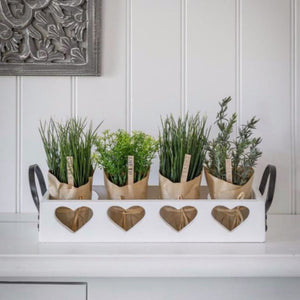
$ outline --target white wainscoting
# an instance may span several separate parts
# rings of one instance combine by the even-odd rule
[[[230,94],[233,98],[231,111],[239,112],[240,125],[254,114],[261,119],[256,132],[263,137],[262,149],[264,154],[257,169],[257,183],[265,164],[274,163],[278,169],[278,180],[272,213],[296,214],[300,212],[300,135],[298,115],[300,113],[298,80],[299,66],[298,59],[300,46],[298,37],[300,8],[299,0],[115,0],[102,0],[102,10],[98,13],[102,20],[101,47],[101,77],[0,77],[1,96],[0,125],[1,142],[0,153],[1,176],[0,187],[0,212],[35,212],[28,186],[27,172],[29,164],[38,163],[46,174],[47,169],[38,131],[39,121],[54,116],[59,120],[72,116],[85,116],[97,123],[104,119],[102,128],[140,130],[156,135],[160,124],[160,115],[171,113],[176,115],[199,111],[208,113],[209,123],[213,122],[218,106],[218,101]],[[156,160],[152,169],[150,183],[157,184],[158,161]],[[97,185],[103,180],[99,170],[95,179]]]

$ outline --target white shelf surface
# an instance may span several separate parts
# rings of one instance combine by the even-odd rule
[[[106,277],[300,277],[300,216],[280,215],[272,215],[268,217],[267,243],[262,243],[152,243],[66,243],[39,243],[36,219],[36,215],[18,215],[0,214],[0,277]]]

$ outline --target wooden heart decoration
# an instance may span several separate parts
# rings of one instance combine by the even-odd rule
[[[133,206],[127,209],[125,209],[119,206],[113,206],[108,209],[107,213],[111,220],[122,228],[126,231],[127,231],[137,224],[145,215],[145,211],[143,207],[139,206]]]
[[[75,211],[67,207],[58,207],[55,211],[55,215],[60,222],[74,232],[78,231],[81,227],[85,225],[92,217],[93,216],[93,212],[91,208],[82,206],[76,209]]]
[[[237,206],[232,209],[230,209],[224,206],[217,206],[213,208],[212,212],[212,216],[221,224],[229,230],[231,231],[241,224],[242,222],[246,220],[249,214],[249,210],[247,207],[243,206]]]
[[[197,209],[194,207],[190,206],[186,206],[179,209],[177,209],[171,206],[165,206],[160,209],[160,214],[163,219],[171,226],[176,230],[179,231],[183,229],[186,226],[196,217],[197,213]]]

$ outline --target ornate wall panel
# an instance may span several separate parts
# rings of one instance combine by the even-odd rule
[[[0,0],[0,75],[99,75],[99,54],[100,0]]]

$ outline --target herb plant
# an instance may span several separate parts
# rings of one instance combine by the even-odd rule
[[[256,127],[256,125],[259,120],[253,117],[244,125],[239,128],[237,137],[233,140],[231,136],[235,125],[237,121],[237,114],[233,113],[231,117],[227,118],[228,103],[231,101],[231,97],[224,98],[219,104],[221,110],[217,113],[216,122],[219,132],[216,138],[209,142],[208,151],[208,160],[206,161],[206,165],[209,171],[213,176],[226,181],[226,172],[225,159],[231,159],[232,165],[232,183],[238,185],[244,185],[249,180],[253,173],[253,169],[256,164],[258,159],[262,154],[258,147],[262,140],[261,138],[252,137],[253,135],[253,131]]]
[[[94,157],[99,166],[103,168],[109,180],[120,187],[126,185],[128,174],[128,156],[130,155],[134,156],[134,182],[140,181],[147,176],[153,159],[158,149],[158,143],[154,138],[140,131],[133,131],[131,135],[124,130],[120,130],[113,132],[107,130],[96,140],[96,149]]]
[[[86,119],[77,118],[72,118],[63,123],[56,122],[51,118],[49,122],[40,123],[39,129],[47,159],[47,163],[50,171],[61,183],[68,183],[67,170],[67,156],[73,156],[73,172],[74,186],[77,187],[84,185],[88,182],[89,178],[93,174],[93,170],[91,153],[92,147],[96,139],[97,131],[101,124],[93,131],[91,122],[88,129]]]
[[[187,181],[191,180],[200,175],[202,170],[205,159],[208,140],[209,132],[206,128],[206,122],[207,118],[205,117],[200,118],[200,114],[198,112],[195,116],[190,116],[187,113],[183,118],[179,117],[176,121],[172,114],[164,119],[166,120],[161,119],[162,129],[159,135],[159,147],[160,169],[160,174],[174,182],[180,182],[185,154],[190,154],[191,158]]]

